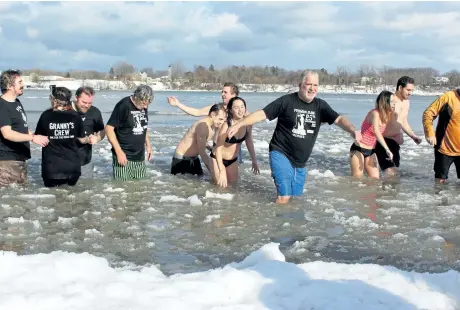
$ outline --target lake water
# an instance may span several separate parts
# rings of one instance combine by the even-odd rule
[[[433,150],[425,140],[419,146],[406,137],[402,150],[401,181],[385,187],[380,181],[352,180],[349,175],[348,151],[352,142],[351,137],[336,126],[322,126],[316,145],[307,166],[309,171],[304,195],[284,207],[273,204],[276,194],[268,163],[268,146],[275,124],[266,122],[254,125],[254,139],[261,172],[259,176],[252,176],[250,158],[245,145],[242,150],[245,161],[240,167],[240,181],[237,188],[221,189],[210,183],[210,177],[171,176],[169,172],[171,159],[176,145],[196,118],[185,115],[167,104],[165,96],[174,95],[187,105],[200,107],[220,100],[220,94],[208,92],[157,92],[150,108],[150,137],[155,157],[148,165],[148,178],[142,181],[121,183],[112,181],[110,145],[106,139],[95,147],[93,158],[97,171],[94,180],[82,180],[73,188],[44,189],[40,175],[41,150],[34,144],[29,162],[29,184],[26,188],[14,187],[0,189],[0,250],[12,250],[21,254],[48,253],[53,251],[86,252],[107,258],[112,265],[133,268],[154,264],[167,274],[205,270],[243,259],[251,252],[272,241],[280,243],[287,260],[297,263],[317,260],[391,265],[407,270],[440,272],[452,269],[460,270],[460,203],[459,188],[453,166],[450,184],[438,187],[433,182]],[[375,95],[325,94],[320,96],[339,112],[345,114],[358,128],[367,112],[374,106]],[[21,99],[28,115],[30,127],[34,129],[39,116],[49,105],[48,92],[27,90]],[[409,121],[415,132],[423,138],[421,119],[423,111],[435,98],[412,96]],[[106,123],[113,107],[128,92],[102,91],[97,93],[94,104],[102,111]],[[242,93],[251,112],[259,109],[283,94],[270,93]]]

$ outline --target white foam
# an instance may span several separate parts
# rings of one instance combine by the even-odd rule
[[[178,197],[179,196],[171,195],[166,195],[168,196],[164,196],[160,197],[159,203],[160,202],[166,202],[170,201],[175,202],[182,202],[187,201],[187,199]]]
[[[234,196],[234,194],[228,193],[223,194],[213,193],[207,190],[205,196],[205,198],[214,198],[228,200],[232,200]]]
[[[204,219],[203,223],[211,223],[213,219],[219,219],[220,217],[220,215],[218,214],[214,215],[210,215],[206,216],[205,221]]]
[[[122,188],[115,188],[109,187],[105,189],[104,188],[104,192],[123,192],[126,191]]]
[[[322,173],[317,169],[313,169],[309,171],[308,172],[309,176],[310,175],[329,178],[335,177],[334,173],[332,171],[328,170]]]

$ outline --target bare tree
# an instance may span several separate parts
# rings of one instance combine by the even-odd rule
[[[124,77],[131,76],[135,73],[135,66],[126,62],[122,61],[118,62],[112,66],[114,73],[114,75],[118,78]]]
[[[171,64],[171,81],[174,82],[178,80],[180,78],[184,76],[185,72],[185,68],[181,61],[177,61]]]

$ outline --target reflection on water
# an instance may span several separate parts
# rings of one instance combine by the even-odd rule
[[[155,158],[148,166],[148,179],[135,182],[118,183],[111,180],[111,157],[107,140],[96,146],[94,152],[96,180],[81,180],[74,189],[66,187],[49,189],[43,188],[40,173],[40,149],[33,148],[33,159],[29,161],[30,183],[26,188],[13,187],[0,189],[0,250],[17,251],[21,254],[46,253],[57,250],[76,252],[86,252],[105,257],[114,265],[135,268],[153,263],[166,273],[200,271],[242,259],[262,245],[272,241],[278,242],[288,261],[299,263],[314,260],[387,264],[408,270],[431,271],[460,270],[459,252],[460,240],[460,199],[454,179],[447,185],[436,188],[433,184],[432,168],[433,161],[432,150],[425,142],[418,146],[407,140],[402,149],[402,179],[388,187],[375,180],[352,180],[349,176],[348,150],[352,142],[349,136],[335,127],[325,126],[320,133],[316,147],[308,164],[308,176],[304,196],[295,199],[288,205],[278,206],[274,204],[275,191],[268,164],[268,145],[275,123],[256,124],[254,135],[256,150],[262,174],[255,177],[250,170],[251,166],[248,153],[244,146],[245,163],[240,167],[241,180],[237,188],[220,189],[210,183],[210,177],[174,176],[169,175],[169,165],[175,146],[194,118],[180,119],[154,116],[151,125],[151,143],[154,149]]]

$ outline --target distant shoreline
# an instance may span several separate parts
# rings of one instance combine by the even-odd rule
[[[55,85],[65,87],[73,91],[84,85],[93,87],[97,91],[131,91],[138,85],[143,83],[140,81],[133,81],[130,88],[121,81],[95,80],[51,80],[49,81],[43,81],[38,84],[25,81],[26,88],[32,90],[48,90],[50,85]],[[359,86],[320,85],[318,94],[351,94],[376,95],[383,90],[395,91],[395,86],[389,85],[381,85],[373,87]],[[297,91],[298,87],[291,85],[267,84],[238,84],[241,93],[278,93],[285,94]],[[147,83],[154,91],[171,92],[220,92],[220,89],[172,89],[168,84],[170,83],[157,82],[155,83]],[[449,89],[448,88],[431,91],[421,90],[416,87],[412,95],[425,96],[438,96]]]

